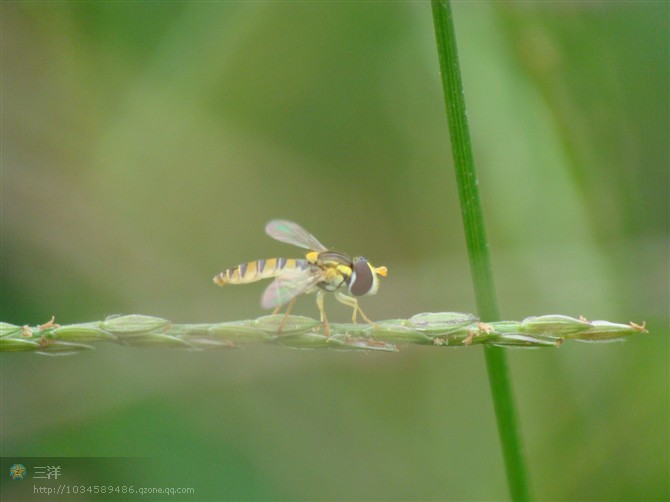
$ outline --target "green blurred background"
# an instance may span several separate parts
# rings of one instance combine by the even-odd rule
[[[422,311],[475,311],[441,93],[430,5],[424,2],[191,2],[2,2],[2,321],[20,324],[93,321],[118,312],[157,315],[179,322],[212,322],[258,317],[262,284],[220,290],[210,280],[223,269],[254,258],[302,255],[300,250],[272,241],[262,231],[269,218],[296,220],[325,243],[390,268],[378,295],[361,302],[372,319],[407,317]],[[469,115],[502,315],[510,319],[555,313],[621,322],[645,320],[652,334],[610,344],[566,343],[559,349],[509,351],[533,494],[540,500],[669,499],[668,195],[669,137],[669,8],[667,2],[624,3],[596,2],[455,3],[454,10]],[[192,352],[99,345],[95,351],[70,357],[1,354],[2,456],[146,456],[143,486],[195,487],[194,500],[499,500],[508,495],[481,347],[451,351],[409,346],[395,354],[306,351],[254,346],[243,350]],[[80,479],[91,485],[103,477],[128,480],[105,465]],[[346,321],[350,312],[327,297],[330,319]],[[295,311],[316,317],[313,298],[302,298]]]

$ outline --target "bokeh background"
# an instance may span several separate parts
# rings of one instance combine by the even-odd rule
[[[302,254],[263,235],[264,223],[277,216],[297,221],[325,243],[390,268],[378,295],[362,301],[372,319],[407,317],[423,311],[475,311],[440,86],[430,4],[423,2],[2,2],[2,322],[36,325],[55,315],[59,323],[93,321],[117,313],[143,313],[182,322],[214,322],[258,317],[262,284],[220,290],[210,280],[219,271],[249,259]],[[660,2],[467,2],[453,5],[467,102],[502,315],[509,319],[555,313],[621,322],[646,321],[651,334],[609,344],[566,343],[560,348],[509,352],[533,494],[540,500],[665,500],[670,496],[668,330],[669,5]],[[508,495],[481,347],[455,350],[407,346],[396,354],[301,351],[271,347],[198,352],[97,345],[96,350],[70,357],[1,354],[2,456],[143,457],[143,486],[194,487],[197,493],[181,500],[500,500]],[[129,479],[105,462],[80,476],[81,485],[112,478],[120,484]],[[329,297],[326,305],[332,320],[348,320],[349,312]],[[312,297],[299,300],[296,312],[316,316]]]

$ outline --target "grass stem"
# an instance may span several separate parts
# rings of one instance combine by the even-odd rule
[[[499,315],[491,263],[486,235],[466,113],[464,94],[460,71],[452,11],[449,0],[432,0],[432,8],[438,54],[450,133],[451,143],[471,271],[478,313],[481,318],[489,320],[499,320]],[[528,484],[507,358],[503,350],[496,347],[487,347],[484,351],[510,493],[513,500],[529,500]]]

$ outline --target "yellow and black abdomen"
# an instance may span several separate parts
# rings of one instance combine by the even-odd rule
[[[262,259],[241,264],[235,267],[226,270],[214,277],[214,282],[220,286],[228,284],[246,284],[265,279],[277,277],[283,271],[289,269],[305,269],[308,265],[308,261],[304,259],[271,258],[269,259]]]

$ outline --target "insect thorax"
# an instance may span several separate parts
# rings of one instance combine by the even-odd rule
[[[334,291],[344,284],[348,285],[352,272],[353,263],[350,257],[344,253],[336,251],[324,251],[315,256],[313,253],[307,254],[307,259],[325,271],[326,276],[323,281],[318,284],[319,287],[328,291]]]

